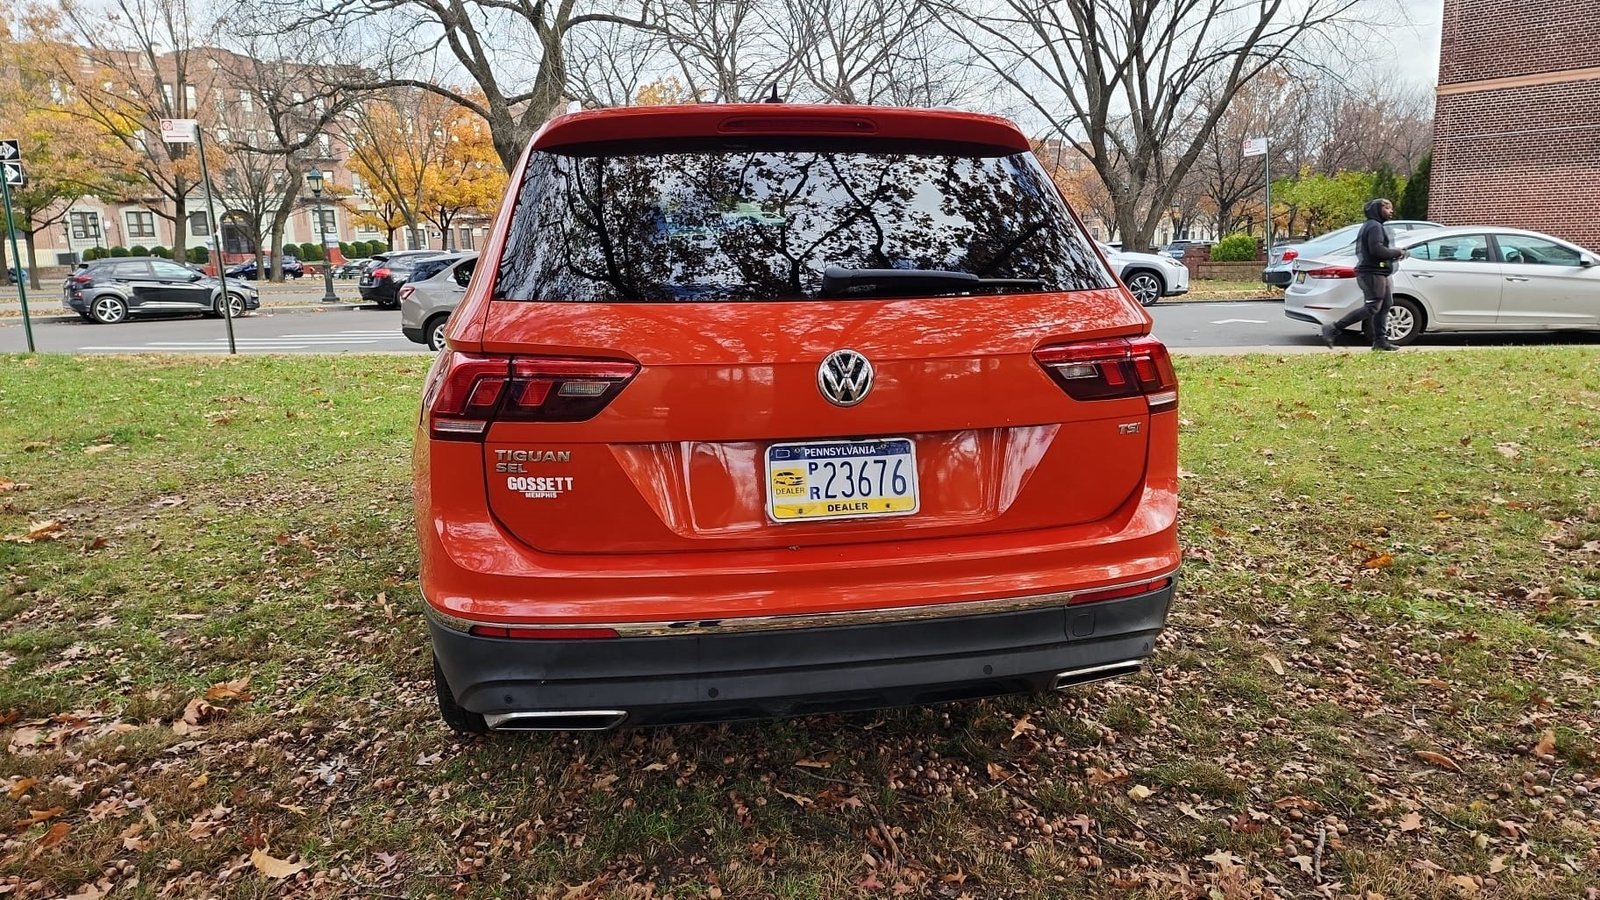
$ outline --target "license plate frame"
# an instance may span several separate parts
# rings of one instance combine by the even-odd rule
[[[1306,279],[1306,273],[1302,271],[1300,272],[1296,272],[1294,278],[1296,284],[1303,284]]]
[[[917,471],[915,441],[901,436],[870,439],[829,439],[775,443],[763,451],[765,510],[770,521],[781,524],[904,517],[920,512],[920,484]],[[851,471],[851,496],[809,498],[812,486],[826,489],[828,484],[813,485],[812,476],[831,477],[836,484],[843,474],[846,462],[852,470],[861,462],[867,471]],[[897,474],[908,482],[906,493],[885,493],[881,488],[886,484],[892,488]],[[863,498],[855,489],[864,475],[875,490]],[[865,508],[828,510],[828,505],[845,506],[866,504]],[[787,473],[782,486],[774,479],[778,473]],[[870,464],[883,460],[885,466],[878,470]],[[798,490],[785,498],[778,495]]]

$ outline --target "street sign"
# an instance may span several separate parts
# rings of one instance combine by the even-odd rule
[[[20,149],[18,140],[6,139],[0,141],[0,162],[11,161],[20,161]]]
[[[26,184],[26,178],[23,165],[16,161],[0,162],[0,170],[3,174],[5,183],[11,186],[22,186]]]
[[[1264,137],[1246,139],[1243,143],[1243,156],[1250,157],[1267,154],[1268,150],[1268,139]]]
[[[195,134],[198,123],[196,119],[160,119],[160,128],[162,140],[167,143],[195,143]]]

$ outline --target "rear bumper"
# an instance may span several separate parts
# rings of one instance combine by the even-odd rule
[[[642,726],[774,717],[924,704],[1051,689],[1062,673],[1081,672],[1065,680],[1074,683],[1131,671],[1150,653],[1165,623],[1174,588],[1171,584],[1130,598],[1075,605],[1049,605],[1000,613],[882,620],[866,624],[582,640],[485,638],[466,634],[428,607],[434,652],[459,705],[492,718],[500,714],[600,711],[611,715],[602,723]]]
[[[402,324],[401,330],[404,337],[413,342],[420,344],[427,344],[427,339],[424,330],[420,327],[414,327]]]
[[[1268,285],[1278,287],[1287,287],[1292,281],[1293,272],[1287,269],[1271,269],[1269,268],[1262,271],[1262,281]]]

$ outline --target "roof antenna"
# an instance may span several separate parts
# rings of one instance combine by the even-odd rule
[[[776,80],[771,84],[770,95],[763,101],[767,103],[784,103],[783,99],[778,95],[778,81]]]

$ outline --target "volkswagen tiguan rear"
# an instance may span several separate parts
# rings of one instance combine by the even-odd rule
[[[1177,569],[1177,387],[1168,354],[1009,121],[944,111],[839,106],[703,105],[590,111],[552,120],[532,139],[425,389],[414,458],[422,578],[441,714],[457,730],[612,728],[911,705],[1070,686],[1138,670],[1164,624]]]

